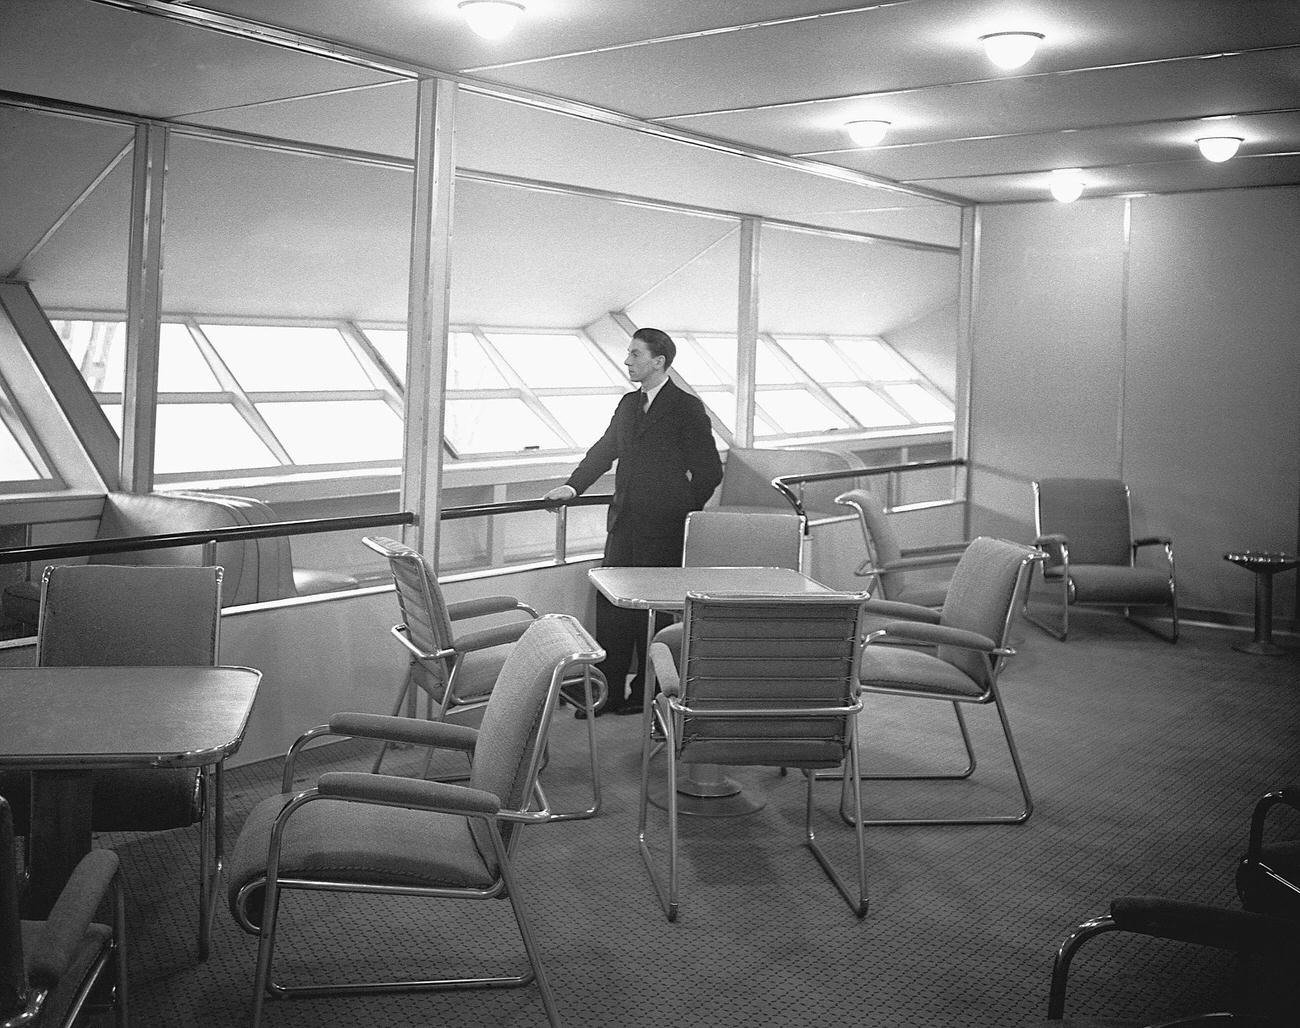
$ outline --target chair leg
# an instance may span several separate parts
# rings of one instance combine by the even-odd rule
[[[669,922],[675,922],[678,911],[677,811],[675,744],[673,722],[666,706],[655,703],[647,712],[643,725],[641,784],[638,820],[638,839],[640,853],[659,901]],[[652,742],[651,728],[657,715],[661,717],[665,734],[664,750],[667,763],[668,790],[667,794],[669,849],[669,873],[666,887],[656,870],[647,839],[649,770]]]
[[[816,777],[811,771],[804,771],[806,780],[805,827],[806,843],[827,876],[832,882],[858,918],[867,916],[869,905],[866,866],[864,827],[861,811],[861,777],[859,773],[857,746],[855,740],[843,766],[841,801],[842,806],[850,788],[853,792],[855,817],[853,821],[856,837],[857,877],[857,893],[856,898],[817,843],[813,827],[813,796]]]
[[[408,673],[390,713],[394,716],[402,716],[403,709],[414,699],[415,677],[414,663],[408,666]],[[383,741],[380,750],[371,767],[371,773],[376,774],[381,773],[381,765],[390,745],[389,741]]]
[[[966,755],[966,765],[961,771],[946,773],[892,774],[886,773],[870,773],[860,772],[859,777],[863,780],[894,781],[926,780],[943,781],[953,781],[967,779],[972,775],[976,767],[976,759],[967,724],[959,704],[953,701],[953,707]],[[840,779],[841,771],[831,772],[819,772],[815,775],[819,780]]]
[[[1049,622],[1041,619],[1030,613],[1029,606],[1033,583],[1033,570],[1031,567],[1029,584],[1025,591],[1021,612],[1024,619],[1061,641],[1065,641],[1069,632],[1068,615],[1070,603],[1068,574],[1061,577],[1062,587],[1060,625],[1059,629]],[[1044,574],[1043,580],[1046,585],[1048,581]]]
[[[595,720],[595,709],[605,700],[598,698],[603,688],[604,698],[608,698],[608,686],[601,671],[585,665],[583,679],[583,706],[585,710],[593,800],[590,806],[581,810],[558,812],[552,814],[551,821],[566,821],[590,819],[599,812],[602,802]],[[593,690],[593,680],[597,686]]]
[[[490,834],[499,870],[528,958],[534,980],[540,992],[549,1023],[554,1028],[560,1028],[561,1023],[555,1004],[554,997],[527,919],[517,883],[514,878],[505,846],[496,827],[492,826]]]
[[[1013,815],[999,815],[963,818],[903,819],[867,819],[862,822],[869,826],[909,826],[1007,824],[1018,824],[1026,822],[1034,809],[1027,781],[1002,702],[994,685],[991,702],[997,713],[1009,751],[1022,800],[1021,810]],[[934,780],[967,778],[975,766],[975,759],[965,719],[959,704],[952,702],[960,726],[969,761],[968,773],[954,776],[932,775],[860,776],[880,780]],[[841,816],[848,823],[853,823],[849,813],[841,799]]]
[[[127,1028],[130,1022],[129,1011],[129,996],[127,962],[126,908],[121,868],[114,879],[113,897],[114,971],[115,978],[114,999],[114,1020],[115,1028]]]
[[[1052,973],[1047,1016],[1049,1020],[1062,1020],[1064,1016],[1065,999],[1070,965],[1073,957],[1081,945],[1089,939],[1105,932],[1119,930],[1111,915],[1105,915],[1087,921],[1073,929],[1059,947],[1055,956]]]

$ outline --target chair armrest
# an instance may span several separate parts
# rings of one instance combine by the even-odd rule
[[[930,608],[898,601],[880,600],[867,600],[862,608],[866,614],[933,624],[938,624],[941,616],[940,612]]]
[[[513,596],[505,595],[496,595],[447,603],[447,612],[450,620],[458,620],[508,612],[517,610],[527,612],[534,618],[540,615],[534,608]]]
[[[1258,862],[1261,854],[1265,824],[1269,813],[1275,806],[1283,805],[1300,812],[1300,788],[1290,787],[1271,791],[1259,799],[1253,811],[1250,825],[1247,860]]]
[[[969,541],[964,541],[916,547],[905,547],[901,549],[901,555],[905,558],[913,557],[944,556],[955,559],[965,552],[969,545]]]
[[[909,622],[891,622],[869,636],[867,641],[874,642],[879,636],[899,638],[931,645],[952,645],[992,654],[1010,654],[1009,650],[999,648],[992,639],[975,632],[937,624]]]
[[[99,907],[108,893],[119,868],[119,859],[113,851],[100,849],[87,854],[77,865],[45,922],[31,950],[29,976],[32,983],[41,988],[53,988],[66,973]]]
[[[915,551],[906,551],[902,557],[876,566],[878,571],[883,574],[918,569],[950,565],[959,562],[961,551],[942,553],[919,553]]]
[[[1064,534],[1056,533],[1038,535],[1034,541],[1033,545],[1047,553],[1047,563],[1053,565],[1069,565],[1068,539]]]
[[[331,734],[450,749],[473,753],[479,732],[470,726],[413,718],[356,712],[341,712],[331,716],[328,727]]]
[[[1300,952],[1300,923],[1291,919],[1183,901],[1146,896],[1127,896],[1114,899],[1109,908],[1118,929],[1150,936],[1242,952],[1283,954]]]
[[[517,642],[531,624],[531,620],[518,620],[478,631],[457,635],[454,641],[455,650],[462,654]]]
[[[676,661],[669,647],[661,642],[656,642],[651,645],[650,655],[657,684],[664,694],[673,696],[680,695],[680,676]]]
[[[439,811],[474,816],[496,815],[501,809],[500,799],[490,792],[457,784],[360,772],[326,772],[317,783],[317,794],[338,799]]]
[[[1147,536],[1132,540],[1132,546],[1135,548],[1152,545],[1172,545],[1172,538],[1168,536]]]

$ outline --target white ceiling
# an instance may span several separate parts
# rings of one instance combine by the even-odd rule
[[[175,302],[200,310],[209,283],[236,284],[250,312],[322,309],[397,319],[403,310],[417,77],[441,73],[463,84],[457,103],[456,164],[471,179],[500,176],[957,247],[963,204],[1048,201],[1046,177],[1058,166],[1083,169],[1087,197],[1300,183],[1300,0],[535,0],[508,39],[491,44],[472,34],[460,20],[455,0],[4,0],[0,2],[0,273],[15,268],[63,300],[98,282],[105,307],[119,305],[130,126],[76,120],[73,123],[21,111],[27,97],[378,156],[379,167],[220,145],[182,136],[172,145],[167,290]],[[548,312],[564,324],[639,300],[730,294],[732,249],[709,249],[735,228],[687,213],[612,212],[582,199],[487,202],[490,194],[459,190],[458,314],[509,319]],[[869,282],[885,330],[947,302],[956,275],[908,270],[908,256],[895,250],[889,287]],[[996,71],[980,52],[980,33],[1025,28],[1046,35],[1040,53],[1016,73]],[[1242,152],[1226,164],[1211,164],[1195,148],[1198,134],[1241,134]],[[841,125],[850,118],[883,118],[893,123],[881,146],[853,147]],[[296,282],[291,290],[266,272],[277,267]],[[581,227],[606,232],[598,242],[578,238]],[[511,254],[479,240],[514,239]]]
[[[558,97],[584,105],[595,122],[549,114],[527,136],[466,131],[461,166],[487,165],[502,138],[512,141],[516,161],[561,125],[582,155],[603,147],[606,162],[577,161],[602,187],[660,194],[635,165],[696,175],[692,160],[672,160],[647,137],[635,143],[623,125],[653,126],[715,146],[699,176],[726,180],[745,164],[726,156],[729,148],[828,167],[827,176],[744,184],[753,193],[703,188],[689,202],[886,232],[865,211],[929,206],[925,193],[968,202],[1044,200],[1047,174],[1055,167],[1082,167],[1092,195],[1300,183],[1300,4],[1293,0],[879,0],[531,0],[519,26],[502,42],[481,41],[461,23],[454,0],[211,0],[186,4],[154,0],[12,0],[0,6],[0,88],[158,116],[269,132],[302,124],[307,110],[334,144],[409,154],[411,121],[390,104],[376,117],[383,90],[337,91],[397,79],[412,71],[448,73],[483,87]],[[1008,29],[1031,29],[1047,36],[1036,58],[1014,73],[995,70],[977,46],[979,34]],[[375,67],[327,61],[193,25],[247,33],[251,23],[262,26],[256,38],[379,57]],[[1193,139],[1208,132],[1244,136],[1241,154],[1224,165],[1212,165],[1197,154]],[[884,144],[864,151],[847,140],[841,122],[865,116],[893,122]],[[864,187],[879,179],[922,194]],[[543,158],[534,171],[551,178],[557,169]]]

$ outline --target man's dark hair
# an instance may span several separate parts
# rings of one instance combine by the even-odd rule
[[[676,344],[667,333],[655,328],[640,328],[633,334],[633,340],[643,342],[653,357],[665,357],[665,370],[672,366],[676,353]]]

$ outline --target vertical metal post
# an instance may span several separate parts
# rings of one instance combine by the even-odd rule
[[[123,392],[123,424],[119,465],[119,482],[135,493],[147,493],[152,491],[157,414],[157,390],[161,321],[162,242],[164,217],[164,189],[168,128],[162,123],[148,122],[135,126],[128,267],[125,373]]]
[[[559,506],[554,512],[555,516],[554,561],[555,565],[564,565],[567,559],[567,506]]]
[[[743,448],[752,447],[754,436],[755,384],[759,305],[759,262],[760,220],[752,217],[742,218],[740,237],[737,335],[736,404],[735,445]]]
[[[979,217],[977,207],[964,207],[961,216],[958,322],[956,337],[956,408],[952,458],[966,460],[967,466],[953,469],[954,477],[953,487],[954,497],[963,500],[963,538],[970,538],[972,497],[970,468],[971,452],[972,387],[974,344],[974,314],[977,302],[977,277],[979,261]]]
[[[443,79],[422,79],[418,82],[416,139],[412,207],[412,235],[408,298],[408,338],[401,501],[404,509],[413,511],[417,517],[405,540],[437,566],[449,318],[450,244],[454,178],[454,126],[457,85]]]

